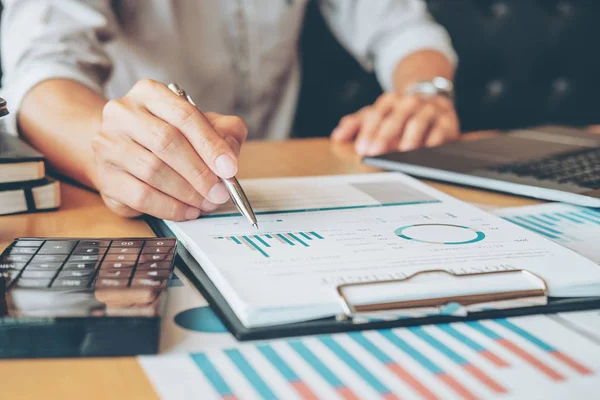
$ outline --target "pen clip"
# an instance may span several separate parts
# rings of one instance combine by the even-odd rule
[[[181,97],[185,97],[188,102],[196,107],[197,107],[196,103],[193,100],[190,95],[185,92],[185,90],[181,89],[178,85],[174,83],[170,83],[167,87],[177,95]]]

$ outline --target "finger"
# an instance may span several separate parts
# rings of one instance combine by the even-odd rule
[[[237,158],[227,143],[215,130],[199,109],[182,97],[176,95],[164,84],[147,79],[138,82],[130,92],[130,96],[134,98],[153,114],[176,128],[184,135],[195,150],[214,173],[223,178],[231,178],[236,174],[238,169]]]
[[[135,177],[148,184],[160,191],[186,204],[207,211],[212,211],[216,209],[216,205],[203,197],[180,175],[155,155],[129,138],[124,138],[117,143],[108,143],[104,146],[110,151],[99,151],[104,162],[118,167],[130,173]],[[96,149],[103,144],[95,143]]]
[[[425,142],[425,147],[433,147],[438,146],[444,143],[458,138],[459,134],[458,128],[454,122],[453,122],[451,117],[445,116],[447,117],[440,118],[434,125],[430,133]]]
[[[376,136],[373,144],[369,149],[369,155],[376,155],[397,149],[401,138],[405,129],[406,124],[417,110],[421,102],[416,96],[410,96],[402,99],[390,114],[383,121]]]
[[[385,116],[392,112],[396,103],[400,98],[394,93],[387,92],[378,97],[373,106],[377,109]]]
[[[122,203],[116,200],[102,194],[101,196],[104,202],[109,209],[115,213],[123,217],[128,218],[134,218],[142,215],[142,213],[133,209]]]
[[[230,198],[224,185],[200,157],[192,146],[177,128],[143,110],[133,107],[125,101],[113,100],[106,105],[104,110],[105,116],[105,124],[103,128],[107,131],[123,133],[153,153],[181,176],[202,196],[214,204],[223,204]],[[107,149],[103,152],[109,152],[113,149]]]
[[[230,136],[226,137],[225,136],[225,140],[229,145],[232,149],[236,156],[238,158],[241,152],[241,145],[234,137]]]
[[[237,143],[240,144],[246,140],[248,135],[248,129],[244,120],[236,116],[224,115],[210,112],[204,114],[207,119],[216,131],[218,133],[225,139],[231,136],[235,138]]]
[[[248,131],[246,124],[241,118],[234,116],[221,116],[209,120],[215,129],[225,140],[229,145],[235,154],[239,157],[242,143],[247,139]]]
[[[357,113],[349,115],[342,118],[339,123],[337,127],[333,130],[331,135],[331,139],[336,142],[345,142],[352,141],[356,135],[359,131],[361,124],[361,116]]]
[[[435,96],[431,99],[435,104],[437,106],[442,110],[445,111],[455,113],[455,108],[454,104],[452,100],[446,96],[440,95],[436,95],[438,96]]]
[[[437,109],[433,104],[427,103],[409,119],[406,125],[406,128],[399,144],[399,151],[409,151],[418,148],[423,144],[436,117]]]
[[[125,205],[132,209],[142,213],[152,215],[158,218],[175,221],[191,220],[199,217],[201,213],[199,209],[187,205],[161,192],[124,171],[113,167],[105,167],[101,175],[101,188],[102,192],[105,196]]]
[[[368,107],[363,113],[363,122],[357,137],[355,146],[356,152],[360,155],[367,155],[369,149],[374,141],[375,137],[383,118],[383,113],[380,111],[372,107]]]

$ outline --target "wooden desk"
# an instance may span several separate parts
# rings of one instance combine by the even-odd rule
[[[134,358],[110,359],[13,360],[0,362],[0,395],[2,399],[18,400],[37,399],[141,399],[148,400],[157,398],[149,382]],[[63,204],[59,212],[0,217],[0,249],[4,249],[15,237],[31,236],[112,237],[152,236],[152,232],[141,220],[129,220],[118,217],[105,208],[99,196],[93,193],[64,183],[62,187]],[[362,165],[350,146],[335,146],[325,139],[309,139],[298,141],[274,142],[253,142],[246,144],[241,159],[240,178],[251,178],[361,173],[378,171],[373,168]],[[537,201],[440,184],[432,184],[437,188],[462,200],[503,207],[533,204]]]

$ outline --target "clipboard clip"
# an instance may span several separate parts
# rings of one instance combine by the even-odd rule
[[[438,315],[466,316],[469,312],[496,309],[505,309],[546,305],[548,301],[548,287],[543,278],[527,270],[518,269],[464,274],[457,274],[444,270],[435,270],[421,271],[407,277],[399,279],[342,284],[337,286],[337,294],[341,304],[343,313],[337,316],[337,320],[351,320],[355,323],[365,323],[381,320],[394,320],[402,318],[414,318]]]

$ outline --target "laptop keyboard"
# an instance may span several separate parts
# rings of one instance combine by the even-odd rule
[[[569,183],[582,187],[592,189],[600,189],[600,148],[587,149],[564,153],[522,163],[502,165],[488,168],[488,170],[501,173],[508,173],[523,177],[533,177],[540,180],[549,180],[561,183]]]

